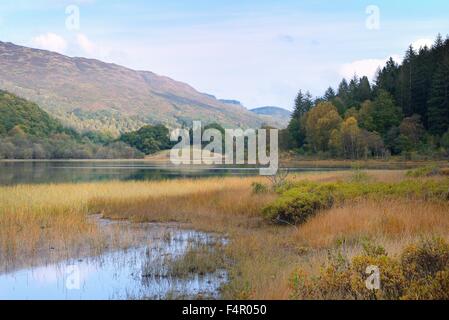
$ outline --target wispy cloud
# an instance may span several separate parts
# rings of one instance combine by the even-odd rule
[[[42,34],[37,36],[32,39],[32,44],[36,46],[38,48],[47,50],[60,53],[65,53],[65,52],[67,48],[67,44],[66,40],[62,37],[54,33],[45,33],[47,34]]]
[[[383,67],[390,58],[391,57],[394,61],[399,62],[401,61],[401,56],[397,54],[392,55],[387,57],[383,59],[369,59],[357,60],[350,63],[343,64],[340,70],[340,75],[345,78],[348,79],[352,78],[355,75],[359,77],[366,76],[371,80],[374,80],[376,73],[378,69]]]
[[[94,54],[96,49],[95,46],[89,39],[85,34],[80,33],[76,35],[76,41],[80,48],[86,53],[90,55]]]

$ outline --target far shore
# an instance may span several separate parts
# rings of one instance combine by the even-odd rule
[[[441,167],[449,167],[449,161],[445,160],[404,160],[399,158],[381,159],[354,160],[344,159],[321,159],[305,158],[293,156],[286,157],[282,156],[280,161],[282,168],[321,168],[344,169],[358,167],[369,169],[406,169],[419,167],[429,165],[435,165]],[[163,151],[153,155],[149,155],[141,159],[0,159],[0,163],[45,163],[52,162],[56,163],[60,162],[103,163],[108,163],[113,162],[117,163],[124,162],[152,164],[162,166],[177,168],[186,167],[190,165],[175,165],[170,162],[167,151]],[[242,167],[249,168],[255,166],[245,165],[209,165],[203,164],[194,166],[198,168],[223,167]]]

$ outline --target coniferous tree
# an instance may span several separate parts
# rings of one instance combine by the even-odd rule
[[[432,83],[431,94],[430,98],[428,102],[429,106],[428,120],[429,124],[429,129],[431,133],[440,135],[446,132],[449,126],[449,63],[441,63],[437,69]]]
[[[289,137],[288,142],[291,148],[299,148],[303,146],[305,142],[305,129],[302,123],[303,123],[302,118],[313,106],[312,98],[311,94],[307,91],[304,95],[300,89],[295,99],[295,107],[293,112],[292,117],[287,129]]]
[[[402,66],[401,65],[399,76],[400,85],[398,89],[398,101],[405,116],[411,116],[413,113],[412,103],[413,93],[413,81],[415,69],[415,60],[416,54],[412,46],[410,45],[407,51],[406,51]]]
[[[331,87],[329,87],[326,91],[324,95],[324,99],[329,102],[330,102],[334,99],[336,98],[336,94],[333,88]]]
[[[348,83],[346,79],[342,79],[342,80],[339,85],[338,90],[338,95],[342,101],[345,105],[346,108],[349,96],[349,87]]]
[[[359,79],[355,74],[354,76],[350,81],[348,87],[348,93],[347,104],[348,108],[354,107],[357,108],[360,101],[359,100]]]
[[[365,76],[363,76],[360,80],[358,90],[358,102],[361,103],[372,98],[372,92],[370,83],[367,77]]]
[[[392,95],[396,97],[397,92],[396,88],[398,80],[399,71],[399,67],[395,61],[390,57],[386,64],[383,68],[378,70],[375,82],[375,91],[382,89],[388,92]]]
[[[411,107],[413,114],[419,115],[423,121],[426,126],[427,124],[427,104],[429,97],[431,86],[432,76],[431,55],[429,49],[425,46],[419,49],[419,54],[415,57],[414,70],[414,76],[412,79],[412,86],[413,90],[412,94]]]
[[[307,92],[304,95],[300,89],[295,99],[295,105],[294,110],[292,116],[297,118],[301,117],[311,109],[313,105],[311,93]]]

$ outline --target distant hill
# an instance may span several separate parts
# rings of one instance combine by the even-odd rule
[[[227,99],[219,99],[220,102],[227,104],[233,105],[242,106],[241,102],[237,100]]]
[[[269,124],[275,126],[279,128],[285,128],[287,127],[291,117],[291,112],[285,109],[277,107],[269,106],[265,106],[267,107],[262,107],[249,110],[258,115],[263,119]]]
[[[259,127],[264,121],[239,105],[225,104],[211,95],[200,93],[187,84],[147,71],[137,71],[117,65],[90,59],[68,57],[57,53],[20,46],[10,43],[0,42],[0,88],[39,104],[42,108],[65,123],[80,130],[106,130],[116,133],[134,130],[145,124],[161,123],[170,126],[188,125],[194,120],[201,120],[208,123],[217,122],[225,126],[240,127]]]

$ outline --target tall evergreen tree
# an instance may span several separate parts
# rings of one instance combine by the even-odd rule
[[[365,76],[363,76],[360,80],[358,90],[358,99],[359,103],[361,103],[367,100],[370,100],[372,96],[372,92],[370,83],[367,77]]]
[[[411,85],[412,89],[411,109],[413,114],[419,114],[424,124],[427,125],[427,103],[429,98],[431,86],[432,78],[432,65],[431,61],[432,57],[428,48],[425,46],[419,50],[419,54],[415,57],[414,70],[414,74]]]
[[[441,135],[447,131],[449,127],[449,63],[446,62],[439,65],[433,79],[430,98],[428,102],[429,106],[428,120],[429,124],[429,129],[431,133]]]
[[[300,118],[301,117],[311,109],[313,105],[312,96],[309,91],[305,93],[304,95],[300,89],[295,99],[295,105],[292,117]]]
[[[349,87],[348,83],[346,79],[342,79],[342,80],[339,85],[338,90],[338,95],[342,101],[345,105],[346,109],[349,96]]]
[[[305,129],[302,124],[303,123],[302,119],[307,112],[310,111],[313,106],[312,95],[307,91],[304,95],[300,89],[295,99],[295,107],[289,124],[287,129],[289,138],[288,140],[291,148],[299,148],[303,146],[305,142]]]
[[[396,86],[398,81],[399,71],[399,67],[397,63],[390,57],[386,64],[383,68],[378,70],[375,82],[375,91],[384,90],[388,92],[392,95],[396,97],[397,93],[397,89]]]
[[[359,97],[359,79],[355,74],[354,76],[350,81],[348,87],[348,97],[346,102],[349,109],[353,107],[358,108],[359,102],[360,104]]]
[[[400,83],[398,95],[400,105],[403,112],[405,116],[411,116],[413,113],[412,103],[413,93],[413,80],[415,69],[415,61],[416,53],[411,45],[410,45],[407,51],[406,51],[402,66],[401,66],[399,78]]]
[[[333,88],[331,87],[329,87],[326,91],[324,95],[324,99],[329,102],[333,102],[331,101],[336,98],[336,94]]]

